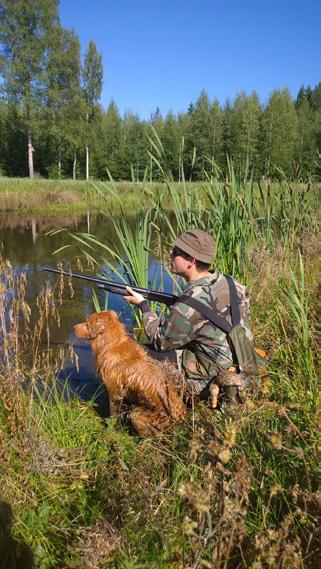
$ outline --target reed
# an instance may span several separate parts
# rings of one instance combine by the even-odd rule
[[[213,179],[208,187],[207,194],[211,209],[211,214],[208,219],[208,230],[215,236],[217,244],[217,252],[218,266],[222,272],[232,274],[236,277],[244,277],[246,270],[246,264],[249,252],[253,245],[255,232],[254,189],[254,183],[252,178],[248,181],[243,181],[236,174],[234,170],[233,164],[230,160],[228,163],[228,176],[224,183],[219,178]]]
[[[215,411],[200,403],[186,422],[157,440],[141,440],[118,428],[113,419],[100,420],[91,404],[74,399],[55,382],[53,370],[59,366],[50,353],[50,330],[63,290],[45,288],[39,297],[37,315],[31,315],[25,302],[26,277],[15,277],[9,263],[1,264],[0,321],[4,345],[0,377],[0,485],[0,566],[9,556],[17,566],[22,550],[42,569],[53,567],[88,568],[151,568],[212,567],[216,569],[275,568],[314,569],[319,566],[321,546],[319,522],[321,518],[318,376],[318,325],[315,313],[320,305],[318,287],[320,270],[319,245],[310,235],[315,231],[316,200],[310,189],[299,187],[296,197],[283,180],[284,190],[264,180],[257,187],[251,178],[239,179],[231,165],[226,181],[213,168],[207,182],[192,186],[182,178],[181,191],[169,179],[156,196],[150,194],[151,187],[145,181],[146,214],[133,229],[127,219],[125,204],[119,203],[123,218],[114,220],[107,208],[111,190],[117,193],[112,181],[102,189],[106,221],[114,226],[115,242],[100,243],[93,235],[66,233],[99,268],[125,282],[162,288],[162,278],[153,282],[148,274],[156,249],[161,257],[178,231],[194,223],[212,233],[218,242],[218,264],[222,270],[245,276],[252,288],[252,326],[254,334],[270,352],[269,377],[258,381],[253,394],[235,409]],[[156,141],[155,157],[165,173]],[[172,200],[173,220],[164,202]],[[261,249],[251,256],[257,242]],[[26,352],[32,355],[29,365]]]
[[[198,227],[210,233],[216,239],[217,247],[216,265],[221,271],[245,279],[248,271],[248,265],[253,250],[257,244],[271,250],[281,242],[288,252],[299,246],[306,232],[314,232],[318,226],[318,187],[311,188],[311,184],[291,184],[280,170],[282,177],[278,183],[272,183],[268,180],[261,180],[258,184],[254,182],[253,176],[249,175],[244,179],[234,168],[233,162],[227,157],[227,173],[224,180],[222,174],[215,164],[211,164],[211,171],[203,174],[207,181],[193,184],[193,186],[186,184],[183,169],[182,172],[183,188],[179,190],[177,185],[173,183],[171,175],[167,173],[161,165],[162,151],[155,143],[158,153],[155,163],[159,165],[166,184],[171,201],[170,209],[164,207],[164,198],[161,193],[157,206],[158,231],[162,227],[168,228],[165,238],[168,244],[180,233],[192,227]]]
[[[75,399],[56,382],[46,359],[41,359],[36,349],[37,377],[46,378],[44,390],[38,380],[31,391],[22,389],[27,369],[23,356],[25,339],[19,327],[18,337],[12,337],[7,362],[0,373],[0,435],[1,441],[0,562],[9,554],[17,563],[21,550],[29,552],[36,565],[44,569],[67,566],[71,568],[132,567],[212,567],[216,569],[235,569],[261,567],[316,569],[321,545],[318,521],[321,514],[318,487],[320,477],[319,412],[308,393],[310,389],[308,363],[311,354],[315,368],[316,354],[310,349],[317,337],[310,308],[317,297],[316,278],[306,278],[312,269],[317,275],[321,263],[307,255],[304,261],[293,254],[290,271],[281,256],[275,269],[283,277],[280,283],[270,278],[262,295],[262,282],[257,282],[254,297],[253,323],[255,335],[266,337],[268,328],[272,350],[270,356],[270,378],[257,384],[253,397],[245,400],[235,411],[215,412],[202,403],[195,409],[193,418],[158,440],[140,440],[117,428],[114,420],[101,421],[92,405]],[[50,322],[48,302],[40,301],[41,323]],[[9,264],[3,290],[11,291],[13,277]],[[31,336],[35,335],[33,319],[29,319],[28,326]],[[8,508],[12,510],[13,525],[7,524]],[[267,311],[268,319],[259,318],[261,306]],[[58,284],[54,294],[56,299],[62,292]],[[294,374],[295,366],[299,367],[299,381]],[[23,287],[19,303],[23,307]],[[16,357],[11,361],[14,345]],[[9,327],[3,331],[10,337]]]
[[[68,233],[71,239],[76,240],[80,245],[83,253],[95,266],[99,267],[99,275],[108,279],[115,277],[121,282],[155,290],[163,290],[164,271],[163,266],[153,261],[151,248],[153,219],[151,210],[147,210],[143,218],[139,220],[134,230],[125,217],[118,218],[108,218],[112,225],[115,239],[112,243],[99,241],[95,236],[87,233]],[[138,328],[141,328],[141,314],[129,305]],[[151,302],[152,309],[161,313],[165,307],[159,307],[156,302]],[[97,296],[94,301],[97,308]],[[152,270],[152,263],[155,264]]]
[[[307,294],[305,269],[303,259],[299,252],[299,263],[298,270],[288,269],[289,275],[288,279],[283,278],[280,283],[282,295],[279,300],[278,311],[280,322],[284,335],[284,342],[289,360],[289,365],[292,371],[291,389],[295,389],[305,394],[306,402],[310,405],[312,410],[315,411],[317,403],[318,393],[318,378],[316,373],[312,347],[312,328],[314,324],[311,316],[312,310],[308,293]]]

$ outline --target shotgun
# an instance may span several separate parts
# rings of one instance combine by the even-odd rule
[[[126,286],[130,286],[134,291],[143,295],[146,300],[159,302],[169,306],[174,304],[178,300],[178,296],[157,291],[155,291],[139,287],[133,286],[129,284],[118,283],[80,273],[69,272],[59,269],[47,267],[43,267],[43,271],[51,272],[68,277],[81,279],[95,284],[99,288],[118,295],[124,296],[128,296],[130,293],[126,290]]]

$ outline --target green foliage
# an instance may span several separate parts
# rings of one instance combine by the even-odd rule
[[[26,385],[26,374],[16,365],[0,372],[0,488],[0,566],[9,555],[14,567],[23,551],[26,569],[33,555],[35,567],[148,568],[211,567],[221,569],[272,567],[276,568],[315,569],[319,565],[320,537],[320,448],[319,437],[320,403],[317,380],[318,348],[317,311],[319,307],[320,236],[307,231],[299,240],[304,257],[289,245],[288,232],[280,233],[274,223],[278,211],[280,186],[272,187],[268,196],[263,182],[260,192],[251,181],[239,180],[230,164],[230,178],[224,184],[215,178],[203,193],[209,200],[211,190],[219,203],[224,225],[233,220],[247,222],[245,217],[271,203],[269,214],[270,229],[264,233],[262,219],[248,218],[249,233],[238,233],[238,240],[251,241],[254,230],[257,240],[251,257],[242,252],[238,263],[250,284],[252,296],[252,326],[257,345],[270,351],[269,375],[258,380],[251,398],[246,396],[236,409],[225,407],[215,411],[203,403],[191,409],[188,420],[160,438],[142,440],[117,427],[115,419],[100,420],[93,405],[70,399],[70,394],[53,380],[51,370],[38,370],[46,383]],[[149,212],[135,229],[121,219],[114,225],[120,244],[103,246],[88,236],[77,235],[78,242],[102,250],[111,266],[113,258],[120,262],[125,250],[130,261],[127,268],[129,278],[145,280],[150,258],[153,213]],[[107,201],[116,187],[111,180],[108,188],[100,185],[100,191]],[[188,183],[177,198],[193,200]],[[291,217],[291,203],[285,200],[282,213],[288,206]],[[310,193],[305,192],[303,199],[311,199]]]
[[[206,159],[211,156],[212,152],[211,138],[211,112],[209,99],[205,91],[202,91],[192,111],[189,115],[185,137],[186,142],[184,155],[185,163],[185,170],[186,174],[189,179],[203,179]]]
[[[247,96],[243,93],[237,96],[234,102],[234,107],[231,119],[230,132],[231,157],[236,169],[240,171],[240,175],[246,179],[250,172],[257,171],[258,167],[259,144],[260,122],[262,112],[260,106],[257,94],[254,92],[251,96]]]
[[[148,168],[150,181],[160,181],[160,174],[149,154],[153,150],[150,145],[149,127],[153,127],[163,146],[163,163],[166,173],[181,183],[183,168],[188,181],[203,180],[211,165],[211,175],[215,173],[214,162],[224,174],[229,174],[229,159],[233,160],[235,171],[245,179],[251,171],[257,181],[262,174],[274,179],[279,168],[294,180],[306,180],[312,176],[320,178],[318,155],[321,149],[321,84],[316,85],[314,89],[301,87],[294,104],[287,89],[273,92],[265,106],[260,105],[256,91],[249,96],[242,92],[222,107],[217,100],[211,101],[204,90],[185,112],[177,115],[170,111],[164,118],[157,107],[149,121],[139,119],[135,113],[128,111],[121,118],[114,102],[105,110],[99,106],[103,80],[102,55],[98,51],[94,42],[90,41],[81,66],[79,40],[74,31],[64,29],[59,21],[57,0],[4,0],[0,5],[0,71],[5,102],[0,111],[0,125],[3,144],[0,154],[0,168],[7,175],[27,175],[29,159],[29,176],[33,176],[34,166],[37,173],[47,177],[78,177],[106,179],[106,168],[116,180],[143,180]]]
[[[147,141],[146,124],[140,121],[138,116],[129,111],[125,115],[123,121],[123,129],[121,146],[120,148],[122,163],[121,177],[124,179],[130,179],[137,182],[141,181],[145,178],[145,173],[148,160],[147,151]]]
[[[275,168],[279,167],[285,172],[287,176],[291,176],[292,172],[293,160],[294,152],[297,141],[297,116],[295,110],[289,91],[286,89],[273,92],[264,111],[262,119],[262,133],[263,165],[265,175],[270,176],[274,174]]]
[[[95,43],[90,41],[86,52],[82,74],[83,82],[83,88],[87,105],[90,113],[94,107],[94,106],[98,104],[100,99],[102,87],[103,76],[102,55],[98,53]]]
[[[102,143],[101,141],[102,154],[100,160],[99,178],[102,179],[107,178],[107,168],[114,180],[122,177],[122,162],[121,158],[122,144],[122,139],[123,135],[122,130],[122,121],[117,107],[112,100],[105,114],[103,112],[101,129],[102,131]]]
[[[0,4],[0,47],[1,51],[0,68],[1,74],[4,80],[4,88],[7,100],[16,104],[22,109],[25,132],[28,136],[29,149],[35,133],[39,128],[38,111],[42,104],[42,99],[46,82],[44,71],[46,67],[47,56],[54,34],[53,30],[58,24],[58,1],[44,0],[27,1],[19,0],[13,2],[5,0]],[[29,155],[29,176],[33,177],[32,151]]]
[[[289,280],[281,279],[280,287],[283,294],[279,301],[279,316],[287,345],[287,352],[289,359],[288,365],[293,367],[293,372],[294,380],[292,388],[306,392],[306,400],[307,404],[311,405],[312,411],[316,410],[318,394],[318,380],[314,364],[312,341],[312,332],[311,328],[313,324],[310,314],[312,310],[310,304],[306,288],[306,278],[304,264],[301,254],[299,254],[299,264],[298,275],[291,269],[289,269],[290,276]],[[289,320],[293,322],[289,327]]]
[[[57,177],[61,178],[63,174],[68,174],[71,178],[71,171],[64,171],[69,165],[71,160],[84,144],[85,103],[80,88],[80,45],[77,36],[71,31],[58,28],[56,32],[49,58],[47,68],[46,113],[45,112],[46,131],[44,135],[45,141],[45,156],[43,156],[43,168],[48,168],[48,160],[47,155],[51,156],[57,169]],[[50,173],[48,169],[49,177],[53,177]]]

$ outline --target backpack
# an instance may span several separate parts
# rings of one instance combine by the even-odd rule
[[[233,355],[233,362],[237,367],[237,371],[247,376],[256,376],[261,375],[265,372],[266,364],[265,358],[258,353],[247,336],[244,329],[240,323],[241,318],[240,314],[239,303],[236,286],[232,277],[225,275],[228,285],[230,298],[231,324],[212,309],[208,307],[200,301],[192,297],[182,295],[178,301],[190,306],[196,310],[202,315],[225,333]]]

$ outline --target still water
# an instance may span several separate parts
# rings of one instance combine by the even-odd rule
[[[88,213],[84,217],[68,216],[59,219],[50,217],[42,218],[13,215],[0,216],[0,240],[2,257],[9,260],[16,275],[25,272],[27,279],[26,300],[31,310],[31,318],[38,312],[35,304],[36,298],[48,280],[54,285],[57,281],[57,277],[41,270],[43,266],[56,266],[59,261],[67,268],[71,267],[74,271],[78,270],[76,260],[81,254],[80,246],[64,233],[48,235],[50,229],[66,228],[70,231],[89,232],[101,241],[115,242],[116,238],[113,234],[111,221],[103,215],[92,216]],[[102,415],[106,407],[105,394],[95,373],[89,342],[76,338],[73,329],[74,325],[86,319],[94,310],[92,298],[93,291],[91,285],[74,279],[73,284],[74,293],[72,299],[67,291],[64,295],[64,300],[59,308],[60,320],[59,327],[53,320],[50,331],[50,349],[57,352],[63,346],[68,353],[68,347],[72,346],[78,359],[77,365],[68,357],[58,375],[62,385],[68,382],[69,390],[85,399],[90,399],[95,395]],[[115,310],[130,332],[133,326],[132,314],[128,305],[120,296],[108,294],[108,308]],[[150,267],[150,279],[161,271],[157,260],[152,260]],[[96,289],[101,308],[104,308],[106,299],[104,291]],[[164,290],[172,293],[170,280],[164,279]],[[83,262],[84,273],[95,274],[98,270],[94,271]],[[70,242],[70,247],[54,255],[54,252]],[[134,217],[130,222],[134,225],[136,221]]]

